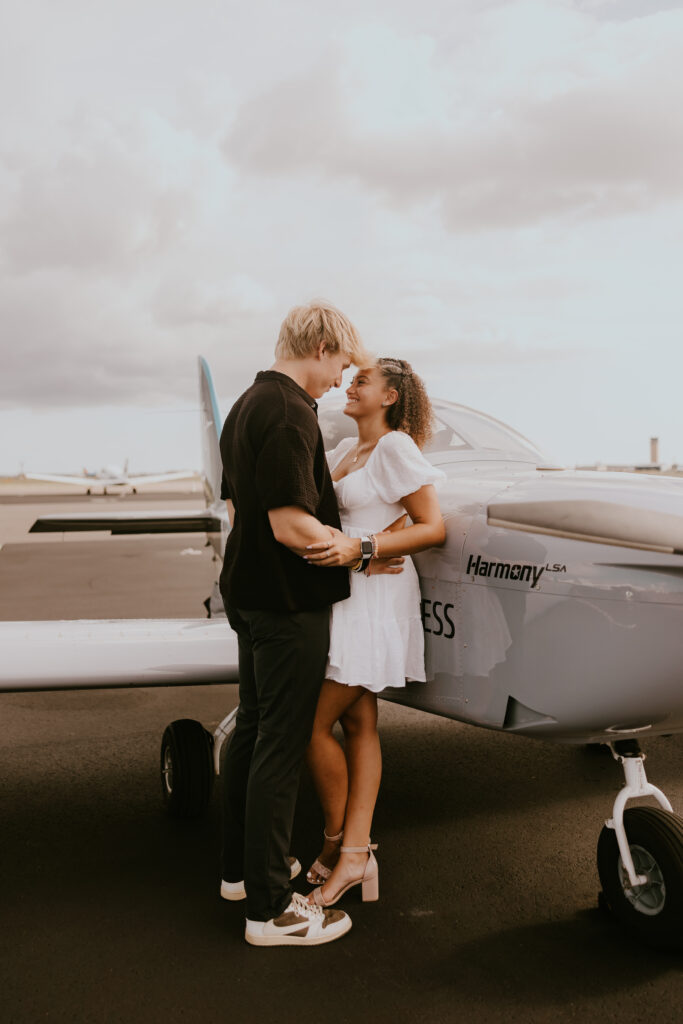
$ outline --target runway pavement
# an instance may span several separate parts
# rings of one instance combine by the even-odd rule
[[[609,755],[487,732],[397,707],[381,705],[384,777],[373,837],[379,842],[380,902],[366,905],[350,895],[343,904],[354,920],[352,932],[339,942],[315,949],[254,949],[244,944],[242,909],[218,898],[219,812],[216,792],[206,819],[192,823],[168,820],[161,806],[157,751],[165,724],[178,717],[194,717],[210,727],[237,703],[235,686],[151,690],[16,694],[0,695],[2,807],[0,855],[0,1021],[167,1022],[391,1022],[680,1021],[683,999],[681,960],[635,946],[596,906],[595,845],[622,777]],[[113,538],[72,542],[19,535],[19,518],[7,520],[0,492],[0,619],[200,614],[216,569],[201,537]],[[683,806],[683,742],[674,736],[649,743],[648,773],[679,809]],[[309,778],[303,777],[292,848],[306,866],[317,854],[321,822]],[[12,515],[31,518],[22,503],[14,503]]]

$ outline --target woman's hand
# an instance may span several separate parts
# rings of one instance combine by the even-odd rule
[[[341,566],[349,566],[357,563],[361,556],[360,547],[360,538],[350,538],[342,532],[332,527],[328,527],[332,535],[332,540],[325,542],[320,542],[307,546],[304,557],[310,564],[324,567]]]
[[[396,557],[372,559],[369,564],[366,570],[366,575],[393,574],[398,574],[403,572],[402,566],[406,559],[401,556],[394,556]]]

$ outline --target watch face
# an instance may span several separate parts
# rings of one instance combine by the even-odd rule
[[[373,549],[372,541],[368,539],[361,539],[361,552],[363,556],[371,556]]]

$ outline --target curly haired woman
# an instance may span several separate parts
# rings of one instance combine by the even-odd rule
[[[317,887],[308,899],[324,907],[334,904],[351,887],[361,883],[363,900],[378,899],[378,867],[369,835],[381,777],[381,754],[377,725],[377,695],[384,687],[404,687],[406,679],[425,681],[424,648],[418,575],[409,556],[401,567],[373,575],[373,559],[407,556],[444,542],[446,533],[433,483],[444,475],[430,464],[419,451],[431,435],[432,409],[422,381],[404,360],[381,358],[372,366],[359,370],[348,389],[344,413],[356,421],[359,437],[344,439],[327,457],[335,489],[344,534],[369,541],[373,549],[351,572],[351,597],[332,606],[328,663],[307,756],[324,814],[324,848],[306,876]],[[342,564],[336,538],[309,547],[309,563],[321,567]],[[340,721],[345,741],[343,749],[332,733],[335,722]],[[408,515],[412,525],[403,526]]]

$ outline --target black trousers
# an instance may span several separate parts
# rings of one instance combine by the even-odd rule
[[[324,677],[329,645],[329,607],[319,611],[294,613],[240,610],[226,606],[227,615],[239,641],[239,705],[234,733],[231,737],[222,768],[223,820],[223,843],[222,878],[227,881],[245,880],[248,919],[264,921],[281,914],[291,900],[290,872],[288,857],[301,767],[311,733],[319,692]]]

